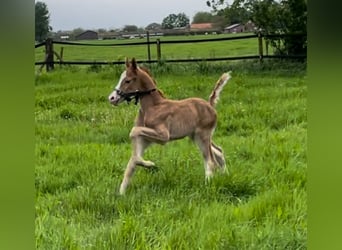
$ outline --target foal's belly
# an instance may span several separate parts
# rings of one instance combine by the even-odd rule
[[[174,122],[169,128],[170,140],[174,140],[181,139],[185,137],[190,136],[190,137],[194,134],[196,127],[191,124],[187,124],[183,122],[177,121],[179,122]]]

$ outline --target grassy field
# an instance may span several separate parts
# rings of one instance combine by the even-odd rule
[[[202,58],[211,58],[229,56],[233,56],[258,55],[258,42],[257,38],[250,38],[251,39],[221,41],[215,42],[177,44],[162,44],[161,49],[162,59],[168,59]],[[108,47],[97,47],[81,46],[59,45],[55,44],[54,48],[56,52],[60,53],[61,47],[63,47],[63,59],[66,61],[112,61],[123,60],[126,56],[131,57],[135,56],[139,60],[148,60],[147,45]],[[160,38],[161,41],[199,39],[204,39],[225,37],[238,36],[237,34],[223,34],[219,35],[207,35],[163,37]],[[115,44],[137,42],[145,42],[147,39],[134,39],[130,40],[113,40],[91,41],[84,41],[85,43],[110,44]],[[44,47],[36,48],[35,57],[35,61],[44,61],[45,57],[44,52]],[[151,59],[157,59],[157,50],[156,45],[151,45]],[[151,38],[151,42],[157,39],[155,38]]]
[[[193,96],[207,99],[217,79],[223,71],[233,70],[233,78],[223,91],[217,107],[218,123],[213,140],[224,149],[230,175],[216,174],[210,184],[205,184],[202,158],[195,145],[187,139],[173,142],[164,146],[154,145],[147,150],[145,159],[154,161],[158,166],[158,171],[137,170],[125,196],[119,196],[118,190],[130,153],[131,146],[128,136],[138,109],[134,104],[113,107],[106,100],[118,78],[123,67],[66,67],[50,73],[42,73],[36,76],[36,95],[35,110],[36,140],[35,153],[36,163],[35,174],[36,202],[35,235],[36,249],[306,249],[307,231],[307,205],[306,201],[307,163],[306,147],[307,139],[307,118],[306,113],[307,79],[303,65],[279,65],[275,62],[249,63],[232,64],[222,63],[209,66],[205,64],[150,66],[159,86],[168,98],[177,99]]]

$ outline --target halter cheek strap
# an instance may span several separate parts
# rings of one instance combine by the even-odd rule
[[[136,90],[136,91],[126,93],[120,90],[121,89],[116,89],[117,94],[124,98],[129,104],[132,99],[135,99],[135,104],[136,106],[138,102],[141,97],[145,95],[150,94],[155,91],[157,90],[155,89],[154,89],[143,91]]]

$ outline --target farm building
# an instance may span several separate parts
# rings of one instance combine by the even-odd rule
[[[200,34],[206,34],[210,33],[214,34],[221,33],[221,30],[218,28],[212,23],[195,23],[190,25],[190,31],[191,33]]]
[[[209,30],[213,28],[213,24],[211,23],[193,23],[195,24],[191,24],[190,27],[191,30]]]
[[[225,27],[224,30],[225,33],[237,33],[244,32],[245,30],[245,26],[242,24],[239,23],[235,24]]]
[[[98,33],[98,38],[99,40],[110,39],[117,39],[118,35],[118,32],[110,31],[108,32],[106,32]]]
[[[225,27],[224,30],[225,33],[232,33],[249,32],[253,32],[257,30],[257,28],[253,22],[252,21],[248,21],[245,25],[238,23]]]
[[[91,40],[98,39],[98,33],[94,31],[88,30],[76,36],[76,40]]]

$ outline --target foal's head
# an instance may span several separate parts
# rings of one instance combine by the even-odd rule
[[[149,93],[156,90],[155,82],[147,69],[138,67],[134,57],[130,62],[126,57],[126,70],[122,73],[118,83],[113,92],[109,95],[109,100],[113,105],[117,105],[125,100],[129,102],[132,98],[136,98],[147,93]]]

